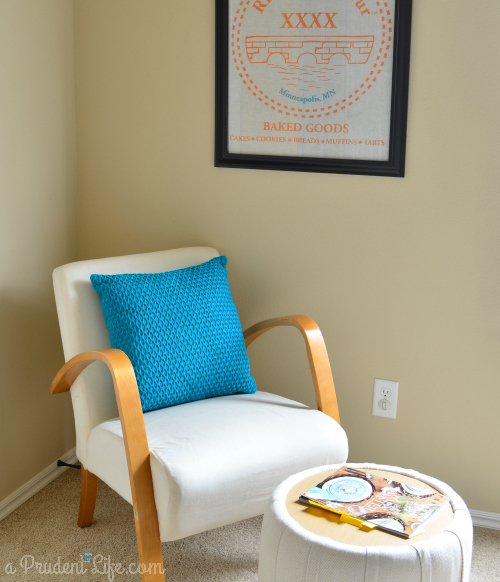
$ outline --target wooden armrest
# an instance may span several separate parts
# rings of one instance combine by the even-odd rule
[[[340,424],[340,420],[335,389],[326,347],[320,329],[314,320],[307,316],[301,315],[291,315],[262,321],[244,331],[245,343],[248,348],[254,340],[267,331],[278,326],[293,326],[300,330],[305,340],[308,358],[315,391],[318,409],[332,418]]]
[[[130,360],[123,351],[115,349],[104,349],[97,351],[91,351],[82,353],[69,360],[60,370],[53,381],[51,387],[52,394],[67,392],[81,372],[88,366],[96,361],[104,362],[108,367],[112,375],[124,440],[131,487],[140,561],[146,564],[153,563],[158,555],[158,549],[161,557],[161,549],[157,511],[155,503],[150,460],[150,454],[141,403],[135,374]],[[154,540],[146,545],[139,540]],[[163,575],[157,578],[163,580]]]

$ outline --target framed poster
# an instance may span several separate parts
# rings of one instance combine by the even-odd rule
[[[404,177],[411,26],[411,0],[216,0],[216,103],[215,166],[393,176]]]

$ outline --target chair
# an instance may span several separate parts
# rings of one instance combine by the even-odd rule
[[[304,337],[319,411],[267,392],[216,397],[143,413],[133,368],[124,352],[109,347],[109,337],[98,296],[90,282],[90,274],[151,273],[179,269],[200,264],[219,255],[214,248],[194,247],[73,263],[55,269],[53,277],[57,307],[66,362],[50,385],[53,394],[71,391],[76,427],[76,454],[81,463],[81,493],[78,525],[83,528],[92,525],[98,477],[133,505],[142,582],[156,582],[164,579],[161,544],[262,514],[274,488],[288,476],[314,466],[345,462],[347,457],[347,438],[340,425],[336,396],[327,354],[322,335],[314,321],[306,316],[289,316],[263,321],[244,332],[246,347],[262,334],[276,326],[295,326]],[[90,366],[94,361],[106,364]]]

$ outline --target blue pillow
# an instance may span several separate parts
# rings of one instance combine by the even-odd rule
[[[125,352],[131,360],[136,376],[143,410],[147,411],[211,397],[240,393],[254,393],[256,389],[255,381],[251,374],[241,326],[227,280],[226,257],[220,256],[202,264],[184,269],[151,274],[91,275],[91,283],[99,295],[112,346]]]

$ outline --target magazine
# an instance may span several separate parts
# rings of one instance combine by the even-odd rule
[[[375,527],[408,539],[424,531],[421,526],[449,502],[449,497],[440,493],[416,488],[403,482],[388,480],[361,469],[354,469],[345,466],[333,473],[323,481],[299,497],[299,501],[308,505],[320,507],[340,515],[342,520],[360,526]]]

